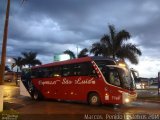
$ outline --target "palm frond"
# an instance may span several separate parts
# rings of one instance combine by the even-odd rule
[[[111,48],[112,48],[112,43],[109,35],[104,35],[100,40],[101,44],[107,45],[105,46]]]
[[[138,55],[141,55],[141,51],[137,48],[136,47],[135,45],[131,44],[125,44],[127,45],[123,45],[119,51],[117,51],[116,56],[119,58],[123,59],[127,59],[133,64],[138,64]]]
[[[67,50],[62,53],[67,54],[71,57],[71,59],[77,58],[76,57],[76,56],[73,51],[69,50]]]
[[[121,30],[120,33],[119,31],[115,37],[116,41],[115,45],[116,44],[115,46],[121,46],[122,45],[124,40],[126,40],[130,39],[131,36],[130,33],[125,30]]]
[[[109,25],[109,29],[110,35],[112,40],[114,40],[115,35],[116,33],[114,25]]]
[[[142,54],[141,50],[136,47],[136,45],[129,43],[124,45],[123,44],[122,49],[124,47],[129,50],[138,55],[141,56]]]
[[[103,54],[102,53],[102,47],[100,42],[95,42],[97,43],[93,43],[91,49],[90,48],[90,53],[93,53],[95,57],[96,56]]]
[[[41,64],[41,61],[37,59],[36,60],[37,54],[38,53],[30,51],[28,52],[22,52],[23,60],[22,60],[25,65],[29,65],[30,66],[28,67],[37,65]]]
[[[88,50],[89,49],[85,48],[83,49],[82,49],[78,55],[78,58],[89,56],[87,54]]]

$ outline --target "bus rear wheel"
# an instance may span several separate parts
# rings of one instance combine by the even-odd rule
[[[32,96],[34,100],[42,100],[43,97],[42,97],[41,93],[37,90],[36,89],[33,91],[33,95]]]
[[[99,95],[96,93],[93,93],[89,94],[88,100],[89,104],[94,106],[98,106],[102,103],[101,102]]]

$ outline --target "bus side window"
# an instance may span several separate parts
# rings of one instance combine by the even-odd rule
[[[110,72],[109,68],[108,68],[105,66],[99,66],[99,68],[104,76],[105,80],[109,83],[110,83],[109,70]]]
[[[32,70],[31,73],[31,78],[36,78],[37,77],[36,72],[36,70]],[[24,78],[25,80],[25,73],[26,72],[22,71],[22,76],[21,74],[22,80]]]
[[[49,67],[49,77],[53,77],[53,74],[54,70],[52,66],[50,69]]]
[[[86,62],[82,63],[74,64],[74,68],[73,66],[74,70],[74,75],[81,76],[97,76],[96,72],[93,67],[91,63],[89,62]]]
[[[71,74],[71,65],[64,65],[62,68],[62,76],[70,76]]]
[[[86,64],[86,70],[85,68],[87,75],[94,77],[98,77],[98,76],[95,69],[94,68],[91,62],[84,63]]]
[[[47,68],[43,68],[44,76],[46,78],[52,77],[53,69],[54,68],[49,67]]]
[[[89,68],[90,72],[89,74],[92,76],[97,77],[99,76],[97,74],[96,71],[91,63],[90,64]]]
[[[48,76],[48,72],[47,68],[43,68],[43,76],[44,78],[48,78],[49,74]]]
[[[60,77],[61,75],[61,66],[58,66],[54,67],[54,71],[53,69],[54,73],[53,71],[53,77]]]
[[[80,71],[81,68],[80,64],[74,64],[73,67],[73,75],[75,76],[79,76],[80,74],[81,69]]]
[[[44,71],[41,67],[41,69],[38,69],[37,72],[37,77],[39,78],[43,78],[44,76]]]

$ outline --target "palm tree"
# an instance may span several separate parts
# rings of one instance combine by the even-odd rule
[[[75,59],[76,57],[76,55],[74,54],[75,53],[70,50],[66,50],[62,53],[67,54],[69,55],[71,59]]]
[[[89,56],[87,54],[88,50],[89,49],[85,48],[83,49],[79,52],[79,53],[77,57],[79,58]],[[67,54],[72,57],[71,58],[71,59],[75,59],[76,57],[75,53],[74,52],[70,50],[67,50],[62,53]]]
[[[87,51],[88,53],[88,49],[86,48],[85,48],[81,50],[78,55],[78,58],[85,57],[87,57],[88,56]]]
[[[92,44],[92,48],[90,49],[90,53],[93,53],[95,57],[96,56],[101,56],[108,57],[109,53],[109,51],[107,47],[101,42],[97,42]]]
[[[113,59],[118,58],[123,59],[121,60],[128,59],[131,63],[135,64],[138,64],[138,55],[140,56],[142,54],[140,49],[138,49],[136,45],[130,43],[126,43],[127,40],[131,37],[129,33],[125,30],[122,30],[118,32],[116,32],[114,25],[109,25],[109,34],[105,34],[101,39],[100,42],[99,42],[92,44],[92,47],[90,51],[92,53],[96,56],[100,55],[105,56],[112,57]]]
[[[5,71],[11,71],[8,65],[5,66]]]
[[[31,52],[22,52],[23,58],[23,60],[24,64],[29,66],[29,69],[31,66],[40,65],[41,65],[41,61],[37,59],[36,60],[37,53],[35,52],[29,51]]]
[[[22,69],[23,64],[24,66],[24,61],[22,57],[16,57],[18,58],[13,58],[15,62],[15,64],[17,67],[17,74],[18,72],[18,66],[21,71]],[[13,67],[15,67],[14,65]]]

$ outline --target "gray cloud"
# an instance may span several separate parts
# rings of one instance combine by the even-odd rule
[[[143,56],[154,57],[159,55],[160,47],[159,49],[160,43],[159,37],[160,25],[160,1],[158,0],[150,1],[152,0],[133,0],[135,1],[121,0],[116,1],[110,0],[80,0],[82,1],[76,0],[27,0],[22,6],[20,0],[11,1],[11,6],[10,17],[8,41],[7,54],[9,56],[18,56],[23,51],[27,50],[38,51],[40,59],[45,62],[51,60],[51,56],[56,53],[60,53],[66,49],[70,49],[76,52],[77,46],[78,45],[79,50],[85,47],[89,47],[94,42],[99,40],[103,35],[103,34],[108,33],[108,24],[114,24],[117,30],[124,29],[128,30],[131,34],[135,41],[142,50]],[[0,37],[2,40],[5,12],[6,0],[0,0],[0,18],[3,18],[0,21]]]

